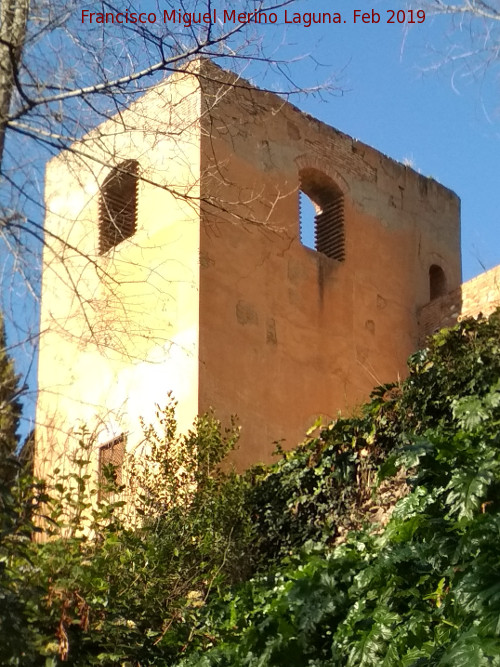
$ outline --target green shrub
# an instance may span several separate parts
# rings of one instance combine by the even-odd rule
[[[285,667],[452,665],[456,667],[500,665],[500,427],[500,317],[497,313],[488,320],[469,320],[433,338],[428,348],[413,355],[406,382],[377,388],[359,416],[337,421],[272,466],[256,468],[243,477],[221,471],[220,462],[238,439],[234,430],[224,434],[212,414],[201,418],[188,436],[178,436],[173,404],[158,413],[159,429],[144,425],[147,447],[139,460],[130,461],[128,482],[136,503],[128,514],[109,469],[105,494],[100,495],[89,474],[90,442],[83,433],[70,475],[45,488],[21,477],[2,501],[6,509],[0,536],[0,664],[11,665],[94,665],[206,667]],[[31,543],[32,518],[43,500],[50,541]]]
[[[100,489],[92,479],[91,464],[92,442],[84,432],[71,458],[70,474],[62,475],[58,470],[48,484],[43,506],[46,540],[40,544],[24,540],[22,552],[12,548],[28,531],[26,522],[11,532],[11,543],[3,546],[9,561],[9,579],[1,580],[3,601],[11,606],[7,615],[0,614],[2,638],[16,631],[12,641],[0,642],[0,664],[21,665],[145,665],[164,664],[165,658],[178,656],[190,642],[198,612],[211,592],[242,579],[251,566],[251,552],[244,547],[252,534],[245,507],[245,484],[236,475],[222,472],[217,464],[237,442],[237,430],[222,434],[220,423],[210,414],[198,419],[193,431],[184,437],[177,435],[173,404],[157,414],[161,431],[145,426],[146,448],[140,460],[129,462],[128,488],[117,488],[111,467]],[[135,508],[126,504],[127,490],[133,491]],[[192,481],[186,494],[185,480]]]
[[[400,386],[378,388],[360,418],[339,421],[268,470],[260,470],[253,489],[254,509],[260,531],[259,550],[271,558],[271,568],[208,604],[199,632],[209,638],[178,665],[205,667],[309,666],[450,665],[462,667],[500,664],[500,561],[498,542],[500,535],[500,318],[497,313],[487,321],[468,320],[434,338],[428,348],[411,357],[409,378]],[[379,524],[368,521],[373,509],[381,510]],[[356,528],[346,537],[344,529]]]

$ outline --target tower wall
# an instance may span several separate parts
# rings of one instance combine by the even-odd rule
[[[454,326],[457,322],[467,317],[476,317],[481,314],[487,317],[500,307],[500,265],[489,270],[462,284],[457,288],[425,305],[420,312],[420,332],[421,336],[420,345],[425,345],[427,337],[433,334],[442,328]]]
[[[139,416],[148,421],[154,418],[155,404],[166,405],[168,391],[172,391],[179,402],[177,415],[181,428],[188,429],[198,408],[199,186],[200,160],[199,129],[200,96],[196,78],[179,74],[149,92],[123,114],[113,117],[49,164],[46,176],[46,207],[44,263],[41,306],[41,332],[38,376],[39,396],[37,411],[37,467],[39,474],[61,465],[63,452],[68,452],[75,432],[84,423],[98,446],[122,433],[128,434],[128,447],[138,446],[142,438]],[[102,185],[112,169],[131,159],[138,161],[136,233],[102,254],[98,251]]]
[[[57,464],[79,424],[85,423],[95,437],[96,447],[126,432],[130,448],[141,445],[139,418],[153,419],[155,402],[164,405],[171,390],[179,404],[177,414],[181,430],[187,430],[195,416],[211,407],[225,420],[236,413],[242,428],[241,446],[234,459],[240,469],[260,460],[269,460],[276,440],[290,447],[302,439],[318,414],[330,420],[340,411],[353,411],[377,383],[392,381],[405,374],[407,356],[418,347],[418,312],[430,299],[429,275],[433,266],[442,270],[448,291],[460,285],[459,232],[459,199],[449,190],[305,114],[273,94],[260,91],[204,60],[191,65],[193,73],[175,74],[50,163],[46,179],[46,239],[42,292],[37,447],[37,470],[42,474]],[[99,252],[103,194],[111,171],[130,159],[139,163],[136,232],[104,253]],[[302,244],[299,227],[299,190],[310,197],[327,238],[330,224],[344,231],[324,242],[328,256]]]
[[[418,309],[429,301],[429,271],[432,264],[442,267],[449,290],[460,284],[459,200],[451,191],[305,114],[274,95],[259,91],[222,73],[219,78],[236,85],[222,94],[212,75],[203,85],[205,112],[202,124],[202,196],[209,203],[202,208],[200,299],[200,410],[212,404],[220,415],[237,414],[243,427],[240,451],[234,456],[239,468],[270,457],[273,441],[282,440],[287,448],[299,442],[318,415],[335,419],[339,410],[350,412],[368,397],[373,386],[405,376],[407,356],[418,348]],[[299,229],[299,191],[305,178],[310,192],[321,191],[323,177],[342,192],[344,201],[345,261],[338,261],[301,244]]]

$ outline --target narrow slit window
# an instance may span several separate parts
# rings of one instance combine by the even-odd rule
[[[345,241],[344,200],[343,193],[327,176],[314,169],[307,169],[300,172],[299,213],[300,235],[301,242],[307,247],[311,247],[331,258],[341,262],[345,260]],[[314,246],[312,244],[312,232],[313,230]]]
[[[429,270],[429,281],[430,301],[434,300],[447,293],[447,282],[445,274],[442,268],[438,265],[432,265]]]
[[[101,186],[99,209],[99,253],[103,254],[134,234],[136,230],[137,217],[138,183],[138,172],[139,166],[137,160],[127,160],[111,170]]]
[[[112,470],[114,479],[117,486],[121,486],[123,479],[123,468],[125,453],[125,448],[126,440],[125,435],[122,434],[99,448],[99,465],[98,470],[100,487],[99,496],[100,499],[110,496],[102,489],[106,484],[106,479],[105,470]]]

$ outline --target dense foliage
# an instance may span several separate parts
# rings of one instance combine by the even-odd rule
[[[105,494],[92,485],[89,470],[91,444],[84,433],[75,456],[73,473],[45,490],[21,479],[11,495],[16,518],[0,536],[0,663],[8,665],[174,665],[185,667],[322,667],[338,665],[447,665],[460,666],[500,665],[500,427],[500,317],[498,313],[487,320],[469,320],[433,338],[429,347],[411,357],[409,378],[400,385],[379,387],[357,418],[340,419],[271,466],[256,468],[243,477],[222,472],[218,464],[236,441],[236,431],[223,435],[219,423],[209,414],[184,438],[177,435],[173,406],[158,414],[160,428],[144,427],[148,447],[141,464],[131,464],[129,477],[136,497],[133,517],[127,516],[110,468]],[[28,540],[29,518],[21,509],[34,500],[43,502],[52,540],[35,544]]]
[[[18,444],[17,432],[21,414],[19,376],[15,373],[14,362],[9,354],[6,337],[3,317],[0,313],[0,484],[4,483],[12,477],[12,459],[15,454]]]
[[[234,475],[221,473],[218,464],[238,440],[236,429],[224,434],[219,423],[211,414],[199,419],[194,430],[182,438],[178,433],[172,404],[157,413],[159,432],[145,424],[146,447],[140,461],[130,461],[127,484],[117,488],[111,465],[99,485],[95,483],[92,461],[94,446],[88,433],[83,432],[72,454],[68,475],[57,469],[45,485],[34,485],[20,477],[14,491],[17,495],[16,507],[34,518],[11,523],[0,539],[0,665],[42,665],[49,667],[64,662],[74,665],[160,665],[177,656],[189,645],[199,610],[212,590],[241,581],[251,568],[251,552],[245,548],[249,531],[243,482]],[[42,524],[46,541],[30,542],[29,530],[41,531]],[[134,505],[124,502],[128,490],[134,490]]]
[[[274,563],[245,584],[210,602],[199,627],[214,640],[204,643],[180,664],[194,666],[237,666],[424,665],[500,665],[500,494],[500,317],[498,313],[486,321],[469,320],[433,339],[430,346],[411,357],[409,378],[402,385],[378,388],[360,418],[340,420],[261,475],[253,489],[253,503],[259,529],[258,549]]]

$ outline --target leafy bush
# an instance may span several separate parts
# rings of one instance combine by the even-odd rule
[[[500,532],[500,318],[498,313],[486,321],[469,320],[433,339],[429,348],[411,357],[409,378],[400,386],[378,388],[360,419],[340,420],[267,471],[261,470],[252,493],[260,533],[259,550],[274,560],[271,568],[208,604],[198,630],[211,639],[199,642],[197,650],[177,664],[187,667],[220,667],[368,665],[451,665],[455,666],[500,665],[500,562],[498,543]],[[369,522],[375,508],[379,523]],[[345,528],[355,528],[346,539]]]
[[[130,462],[129,477],[135,500],[134,511],[127,515],[110,469],[105,494],[99,495],[88,474],[91,444],[83,433],[71,474],[45,491],[28,480],[13,487],[5,505],[9,510],[0,539],[0,663],[8,665],[94,665],[208,667],[447,666],[500,665],[500,427],[500,314],[486,320],[469,320],[433,338],[428,348],[412,356],[406,382],[377,388],[359,416],[335,422],[272,466],[256,468],[243,477],[223,472],[218,464],[237,441],[234,430],[224,435],[213,415],[206,415],[186,437],[177,434],[173,404],[157,414],[161,429],[145,426],[147,446],[140,460]],[[43,543],[30,543],[31,515],[43,499],[52,539]]]
[[[88,434],[82,433],[67,476],[56,471],[44,497],[45,532],[49,539],[41,543],[23,542],[23,551],[12,549],[22,536],[22,531],[11,529],[11,544],[4,547],[9,559],[9,580],[1,581],[4,599],[11,605],[8,616],[0,614],[0,632],[2,637],[15,628],[19,633],[11,642],[0,642],[0,664],[54,666],[62,662],[72,665],[162,665],[167,657],[179,655],[189,643],[194,620],[210,592],[225,583],[241,581],[251,564],[245,545],[251,531],[247,516],[243,481],[233,474],[222,472],[217,464],[237,442],[237,430],[222,434],[220,423],[210,414],[198,419],[192,433],[179,437],[172,404],[158,414],[161,431],[145,425],[147,447],[139,461],[130,460],[128,482],[133,488],[136,507],[131,514],[123,499],[128,489],[116,487],[111,466],[100,490],[92,480],[91,458],[93,446]],[[186,494],[186,478],[192,482]]]

